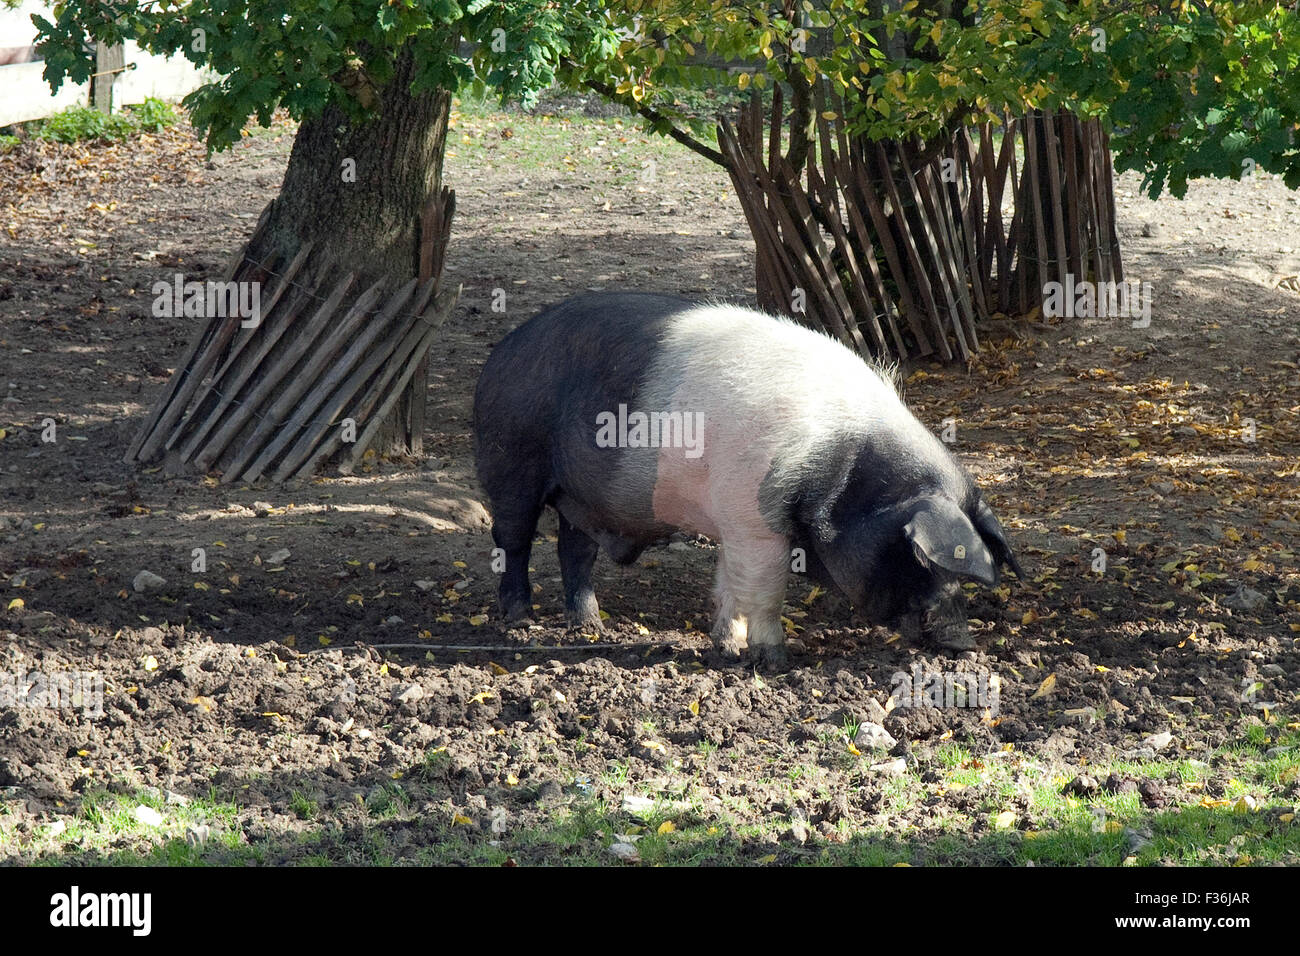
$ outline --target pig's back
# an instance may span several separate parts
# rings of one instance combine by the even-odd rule
[[[911,483],[960,481],[959,470],[945,448],[906,408],[889,377],[831,338],[791,321],[732,306],[706,304],[674,316],[663,334],[642,399],[647,406],[696,411],[704,416],[704,455],[693,460],[678,449],[660,449],[654,494],[655,517],[673,524],[705,525],[757,534],[763,529],[788,534],[791,504],[802,495],[820,496],[867,446],[878,450],[881,460],[913,476]]]

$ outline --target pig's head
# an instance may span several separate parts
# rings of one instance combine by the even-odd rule
[[[1000,581],[1000,566],[1006,563],[1020,578],[1022,573],[996,517],[972,486],[961,495],[971,503],[965,507],[952,495],[937,489],[899,502],[864,508],[858,495],[839,494],[833,502],[823,502],[814,520],[804,527],[807,540],[832,581],[872,622],[893,626],[912,639],[920,637],[944,647],[966,650],[975,646],[969,632],[962,583],[970,579],[992,587]]]

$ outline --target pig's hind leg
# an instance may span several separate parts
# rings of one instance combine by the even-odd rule
[[[598,551],[598,543],[559,513],[558,553],[565,596],[566,618],[570,626],[589,631],[603,631],[597,601],[591,581],[591,574]]]
[[[497,548],[504,552],[505,564],[499,586],[499,604],[503,620],[508,624],[520,624],[532,617],[532,594],[528,576],[528,566],[532,543],[543,506],[541,501],[512,495],[506,501],[489,493],[493,515],[492,538]]]

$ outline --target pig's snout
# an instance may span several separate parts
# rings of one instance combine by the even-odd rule
[[[920,629],[924,639],[938,646],[956,650],[968,650],[976,648],[976,643],[971,636],[965,613],[965,601],[959,597],[960,606],[945,605],[935,609],[920,612]]]
[[[967,618],[967,606],[965,597],[959,586],[954,584],[944,588],[929,602],[920,606],[916,606],[900,615],[895,625],[901,634],[911,642],[923,641],[935,646],[956,650],[971,650],[977,646],[970,633]]]

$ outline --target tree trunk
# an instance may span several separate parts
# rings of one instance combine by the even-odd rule
[[[389,279],[394,286],[417,275],[419,264],[419,217],[430,197],[440,194],[451,95],[445,89],[412,94],[409,84],[416,68],[410,47],[398,55],[394,77],[380,90],[372,89],[363,74],[352,78],[361,96],[377,96],[380,115],[363,124],[353,124],[341,110],[330,106],[321,116],[301,123],[278,197],[274,201],[262,237],[248,255],[257,261],[287,262],[308,241],[336,267],[358,273],[354,289],[365,289],[378,279]],[[383,425],[375,449],[382,454],[420,454],[428,371],[423,364]],[[308,275],[301,283],[309,287],[323,277]]]

